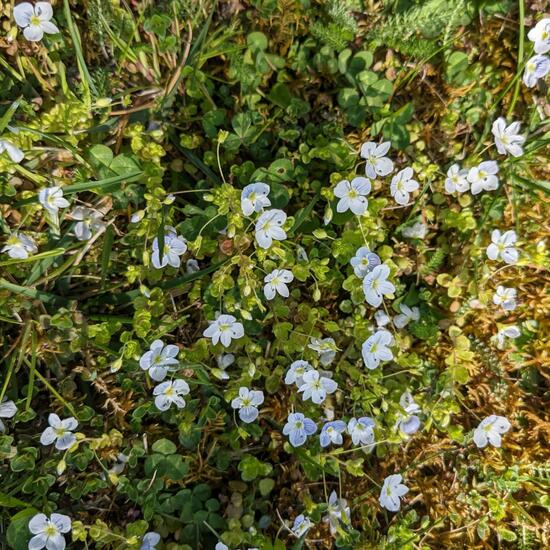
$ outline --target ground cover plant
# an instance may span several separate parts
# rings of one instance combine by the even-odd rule
[[[542,548],[549,546],[548,287],[550,14],[545,2],[520,0],[60,0],[28,2],[8,0],[0,8],[0,547],[21,550],[91,548],[120,550]]]

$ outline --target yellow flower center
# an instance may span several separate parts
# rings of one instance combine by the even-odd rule
[[[44,530],[44,534],[48,536],[49,537],[53,536],[57,534],[57,528],[52,524],[48,524]]]
[[[30,24],[35,26],[39,26],[41,22],[38,16],[34,15],[30,17]]]

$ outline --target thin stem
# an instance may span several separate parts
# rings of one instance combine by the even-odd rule
[[[516,103],[518,99],[522,81],[519,77],[520,72],[521,74],[524,52],[525,28],[524,24],[525,16],[525,7],[524,0],[519,0],[519,35],[518,56],[517,63],[518,67],[516,77],[516,81],[513,96],[507,114],[509,118],[513,113]]]

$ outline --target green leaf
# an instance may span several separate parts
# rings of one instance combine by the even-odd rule
[[[152,446],[153,451],[162,454],[166,455],[170,455],[175,454],[177,450],[177,446],[171,441],[167,439],[160,439],[155,442]]]
[[[24,509],[11,517],[11,520],[6,532],[7,541],[11,548],[15,550],[27,550],[28,544],[28,540],[30,539],[31,535],[28,529],[28,523],[32,516],[38,513],[38,510],[32,507]]]

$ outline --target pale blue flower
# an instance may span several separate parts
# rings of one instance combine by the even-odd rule
[[[342,445],[343,441],[342,433],[346,430],[346,423],[340,420],[336,420],[325,423],[322,429],[320,435],[320,444],[322,448],[326,447],[330,444]]]
[[[369,417],[362,417],[358,419],[352,417],[348,423],[347,429],[354,445],[372,445],[375,439],[373,430],[375,423],[373,419]]]
[[[309,517],[308,517],[301,514],[295,518],[294,524],[291,531],[297,538],[304,536],[307,532],[313,525],[313,524]]]
[[[316,424],[310,419],[306,417],[301,413],[291,413],[288,417],[287,422],[283,429],[283,434],[289,437],[289,440],[292,446],[297,447],[303,445],[306,441],[308,436],[312,435],[316,432],[317,428]]]
[[[366,247],[360,247],[357,251],[355,255],[350,261],[350,263],[354,269],[355,275],[361,278],[365,277],[374,267],[381,264],[380,257]]]
[[[258,391],[250,390],[245,387],[240,387],[239,392],[239,396],[233,399],[231,403],[232,409],[239,409],[239,416],[243,422],[248,423],[254,422],[257,418],[259,414],[258,407],[260,405],[264,402],[264,395],[262,391]]]
[[[155,550],[157,545],[160,541],[161,538],[159,534],[155,532],[149,532],[144,535],[142,539],[142,543],[139,550]]]

